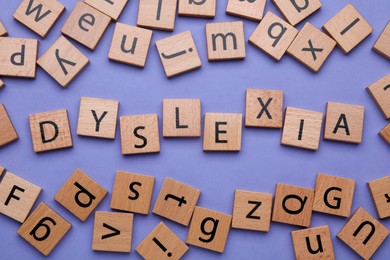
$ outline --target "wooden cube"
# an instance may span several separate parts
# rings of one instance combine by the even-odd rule
[[[292,238],[295,254],[295,259],[327,259],[331,260],[335,259],[332,242],[329,226],[325,226],[315,227],[291,232]]]
[[[352,4],[349,4],[327,22],[325,24],[323,28],[337,43],[341,50],[346,54],[348,53],[368,36],[372,33],[373,29],[358,11],[354,7]]]
[[[123,155],[134,154],[147,153],[160,152],[160,146],[158,122],[158,118],[157,114],[151,114],[147,115],[123,116],[120,117],[120,127],[121,139],[122,153]]]
[[[5,215],[12,218],[21,223],[24,222],[33,206],[41,191],[41,188],[7,171],[0,185],[0,212]],[[3,172],[4,168],[0,169],[1,173]]]
[[[389,234],[389,230],[383,225],[362,208],[359,208],[355,213],[336,236],[340,239],[364,259],[368,259],[372,257],[372,256]]]
[[[389,217],[390,217],[390,176],[387,176],[382,178],[371,181],[367,183],[369,189],[379,218],[382,219]]]
[[[152,232],[148,234],[142,242],[136,247],[136,251],[145,259],[180,259],[188,250],[187,245],[171,230],[161,221]]]
[[[242,131],[242,114],[215,113],[206,113],[204,121],[204,128],[203,151],[240,151],[241,147]]]
[[[69,223],[44,203],[40,203],[38,207],[34,211],[20,227],[17,232],[18,234],[34,247],[44,255],[48,256],[55,247],[62,239],[64,237],[71,227],[71,224]]]
[[[119,17],[128,1],[129,0],[114,0],[116,1],[108,0],[85,0],[85,4],[86,3],[91,6],[110,17],[115,21],[118,20]]]
[[[323,114],[319,112],[312,111],[289,107],[286,108],[283,130],[282,135],[281,144],[301,148],[312,150],[317,150],[319,146],[322,123]]]
[[[258,127],[281,128],[283,123],[283,100],[284,95],[282,90],[272,90],[250,89],[246,89],[246,103],[245,122],[245,126]]]
[[[213,18],[215,17],[216,9],[216,0],[179,0],[178,7],[178,15],[181,16],[197,17],[204,18]]]
[[[145,29],[120,23],[116,23],[115,29],[108,56],[110,60],[134,66],[144,68],[152,36],[152,31]]]
[[[386,143],[390,145],[390,123],[386,125],[379,133],[379,134]]]
[[[38,45],[38,41],[34,39],[12,38],[4,37],[0,37],[0,49],[2,50],[0,53],[0,76],[10,76],[22,78],[35,78],[36,72],[36,64]]]
[[[354,194],[355,184],[355,180],[333,176],[325,174],[317,174],[317,178],[316,182],[314,202],[313,207],[313,211],[315,211],[335,215],[345,217],[349,217],[351,211]]]
[[[5,36],[9,35],[8,34],[8,33],[5,27],[4,26],[0,20],[0,37]]]
[[[227,14],[255,21],[260,21],[262,18],[266,2],[266,0],[245,1],[237,0],[229,0],[227,5],[226,12]]]
[[[133,225],[133,214],[127,213],[99,212],[96,212],[95,215],[93,236],[92,249],[98,251],[121,252],[130,252],[131,250],[132,233]]]
[[[163,137],[200,137],[201,133],[201,103],[200,99],[163,99]]]
[[[148,215],[153,191],[154,183],[154,176],[150,176],[121,171],[117,171],[116,174],[112,195],[110,207],[113,209],[143,214]]]
[[[62,33],[70,37],[85,46],[92,50],[94,50],[102,37],[108,26],[110,21],[110,17],[104,14],[92,7],[84,3],[79,1],[75,6],[61,30]]]
[[[232,221],[232,227],[235,228],[251,230],[268,232],[270,228],[271,215],[272,207],[272,194],[258,192],[254,192],[241,190],[235,190],[234,203]]]
[[[37,152],[41,152],[72,147],[73,145],[70,129],[67,110],[65,109],[60,110],[45,112],[37,114],[30,114],[29,117],[30,129],[33,143],[34,151]]]
[[[166,75],[169,78],[201,67],[201,61],[194,42],[190,31],[186,31],[179,34],[165,38],[156,42],[156,46]]]
[[[106,195],[107,191],[101,186],[86,174],[79,169],[76,169],[75,171],[55,195],[54,199],[82,221],[84,222],[92,212],[98,205]]]
[[[246,57],[245,42],[243,24],[242,20],[237,22],[233,22],[211,23],[206,24],[206,35],[208,58],[209,61],[236,60],[239,59],[243,59]]]
[[[254,31],[250,37],[248,41],[257,48],[263,51],[270,56],[276,60],[279,61],[287,50],[287,49],[295,38],[298,33],[298,30],[271,12],[267,12],[267,13],[263,19]]]
[[[0,104],[0,147],[1,147],[14,141],[18,139],[18,135],[14,127],[5,107],[3,104]]]
[[[390,89],[389,91],[390,85],[390,74],[389,74],[372,84],[367,88],[367,90],[379,109],[382,113],[385,119],[390,119]]]
[[[60,36],[60,38],[37,60],[37,64],[41,67],[63,87],[65,87],[86,67],[90,60],[70,42],[63,36]]]
[[[312,189],[278,183],[276,186],[274,203],[273,210],[272,221],[295,225],[304,227],[308,227],[310,226],[314,196],[314,190]]]
[[[290,24],[294,26],[321,8],[322,6],[321,2],[318,0],[307,0],[303,1],[293,0],[288,1],[284,0],[273,0],[274,3],[279,10],[284,16]]]
[[[117,121],[118,113],[119,101],[115,100],[111,100],[96,98],[82,97],[80,103],[79,116],[78,120],[77,135],[111,139],[115,139]]]
[[[301,63],[310,69],[314,72],[318,72],[334,48],[336,43],[333,39],[326,35],[309,23],[306,23],[296,37],[287,50],[287,53],[294,57]]]
[[[383,30],[381,34],[375,43],[372,49],[383,56],[390,60],[390,22],[388,22],[386,26]],[[1,32],[1,28],[0,30]]]
[[[23,0],[13,15],[14,18],[21,23],[42,37],[46,37],[47,34],[51,29],[54,25],[65,9],[65,6],[59,2],[55,0]]]
[[[143,27],[160,30],[170,31],[174,31],[174,25],[175,21],[176,13],[177,0],[140,0],[138,12],[137,26]]]
[[[326,111],[325,126],[324,135],[324,139],[329,140],[345,142],[352,143],[361,143],[362,141],[363,130],[364,116],[364,106],[354,105],[332,102],[327,102]]]

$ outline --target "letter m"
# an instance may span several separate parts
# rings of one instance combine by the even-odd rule
[[[223,50],[227,50],[227,38],[230,36],[232,40],[233,45],[233,49],[237,49],[237,43],[236,36],[234,33],[230,32],[225,34],[222,33],[212,34],[212,45],[213,51],[216,51],[217,48],[216,43],[218,37],[220,37],[222,40],[223,46]]]
[[[28,16],[36,12],[35,19],[34,17],[35,22],[38,22],[52,12],[50,11],[52,10],[48,10],[42,14],[41,15],[42,9],[42,4],[39,4],[34,7],[33,6],[34,0],[30,0],[25,13]]]

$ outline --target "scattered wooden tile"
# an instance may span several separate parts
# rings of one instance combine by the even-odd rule
[[[335,259],[332,242],[329,226],[328,225],[300,230],[291,232],[294,247],[295,255],[295,259],[327,259],[331,260]]]
[[[65,6],[59,2],[55,0],[23,0],[13,15],[14,19],[15,19],[42,37],[46,37],[47,34],[51,29],[54,25],[65,9]]]
[[[386,143],[390,145],[390,123],[386,125],[379,133],[379,134]]]
[[[314,196],[314,190],[312,189],[278,183],[276,186],[274,203],[273,210],[272,221],[306,227],[310,226]]]
[[[122,155],[133,154],[160,152],[159,128],[158,127],[158,114],[150,114],[148,115],[122,116],[120,118],[120,127],[121,139]]]
[[[250,1],[244,0],[245,1],[239,0],[229,0],[227,5],[226,12],[227,14],[240,17],[243,18],[256,21],[260,21],[261,20],[263,15],[266,2],[266,0],[248,0]]]
[[[204,18],[213,18],[215,17],[216,9],[216,0],[189,0],[187,1],[179,0],[178,7],[178,15],[181,16],[197,17]]]
[[[30,114],[29,117],[30,129],[33,143],[34,151],[37,152],[41,152],[72,147],[73,145],[69,124],[68,116],[66,108],[61,110],[52,111],[35,114]]]
[[[98,137],[100,138],[115,139],[117,121],[118,113],[119,101],[115,100],[111,100],[96,98],[82,97],[80,101],[79,117],[78,119],[77,134],[83,136]]]
[[[270,228],[271,215],[272,207],[272,194],[258,192],[254,192],[241,190],[235,190],[234,203],[232,221],[232,227],[235,228],[252,230],[259,231],[263,231],[268,232]]]
[[[157,1],[153,0],[140,0],[138,12],[137,26],[149,28],[153,29],[169,31],[173,31],[174,27],[176,14],[177,0],[164,0],[166,1],[160,0]]]
[[[38,45],[38,41],[34,39],[14,38],[4,37],[0,37],[0,49],[2,50],[0,53],[0,76],[11,76],[23,78],[35,78],[36,72],[36,62]]]
[[[0,185],[0,212],[5,215],[16,220],[21,223],[24,222],[33,206],[41,191],[41,188],[7,171]],[[1,166],[0,172],[2,173],[4,169]]]
[[[242,114],[215,113],[205,113],[204,130],[203,151],[240,151],[241,147],[242,131]]]
[[[0,147],[1,147],[18,139],[18,135],[14,127],[5,107],[3,104],[0,104]]]
[[[355,184],[355,180],[333,176],[325,174],[317,174],[317,178],[316,182],[314,202],[313,207],[313,211],[315,211],[335,215],[345,217],[349,217],[351,212],[352,205],[354,194]]]
[[[338,239],[339,238],[364,259],[368,259],[372,257],[372,256],[389,234],[389,230],[362,208],[359,208],[337,235]]]
[[[287,54],[288,53],[314,72],[318,72],[334,48],[336,44],[336,42],[328,36],[309,23],[306,23],[296,37],[287,50]]]
[[[145,64],[149,49],[152,36],[152,31],[147,29],[140,28],[120,23],[116,23],[115,29],[108,56],[110,60],[127,64],[143,68]]]
[[[122,12],[128,1],[129,0],[114,0],[116,1],[108,0],[85,0],[85,3],[93,7],[106,15],[110,17],[115,21],[118,20],[119,17]]]
[[[389,74],[367,87],[367,90],[379,109],[382,113],[385,119],[390,119],[390,90],[388,91],[390,87],[390,74]]]
[[[55,195],[54,199],[82,221],[84,222],[92,212],[98,205],[106,195],[107,191],[101,186],[86,174],[82,171],[80,169],[76,169],[75,171]]]
[[[390,217],[390,176],[387,176],[382,178],[371,181],[367,183],[373,200],[376,208],[377,213],[379,218],[382,219],[389,217]]]
[[[201,133],[201,103],[200,99],[163,99],[163,137],[200,137]]]
[[[363,130],[364,116],[364,106],[354,105],[332,102],[327,102],[326,115],[325,122],[324,139],[329,140],[345,142],[352,143],[361,143],[362,141]]]
[[[63,36],[60,36],[60,38],[37,60],[37,64],[41,67],[51,76],[63,87],[66,87],[86,66],[89,62],[89,59],[70,42]]]
[[[93,236],[92,249],[98,251],[121,252],[130,252],[131,250],[132,233],[133,225],[133,214],[127,213],[99,212],[95,212],[94,229]]]
[[[5,27],[4,26],[0,20],[0,37],[5,36],[9,35],[8,34],[8,33]]]
[[[5,168],[1,166],[0,167],[0,179],[2,175],[5,170]]]
[[[388,22],[388,23],[375,43],[372,49],[383,56],[390,60],[390,22]],[[0,30],[1,32],[1,28]]]
[[[145,215],[149,214],[150,205],[153,191],[154,183],[154,177],[150,176],[121,171],[117,171],[115,179],[110,207],[113,209],[136,213],[145,214]]]
[[[206,35],[208,58],[209,61],[236,60],[239,59],[243,59],[246,57],[245,42],[243,24],[242,20],[237,22],[233,22],[211,23],[206,24]]]
[[[290,24],[294,26],[321,8],[322,6],[321,2],[318,0],[296,1],[298,0],[285,1],[287,0],[273,0],[274,3],[279,10],[287,20]]]
[[[301,148],[312,150],[317,150],[319,146],[322,123],[323,114],[319,112],[312,111],[289,107],[286,108],[283,130],[282,135],[281,144]]]
[[[102,37],[108,26],[110,21],[110,17],[104,14],[90,6],[85,3],[78,1],[75,6],[61,30],[62,33],[72,38],[78,42],[92,50],[94,50]]]
[[[194,42],[190,31],[186,31],[175,35],[156,41],[156,45],[166,76],[169,78],[201,67],[201,61]]]
[[[295,38],[298,33],[298,30],[271,12],[267,12],[267,13],[250,37],[248,41],[253,45],[267,54],[276,60],[279,61],[287,50],[287,49]]]
[[[0,79],[0,89],[4,88],[5,87],[5,83]]]
[[[179,259],[187,252],[188,248],[186,244],[171,230],[161,221],[152,232],[148,234],[142,242],[136,247],[136,251],[145,259]]]

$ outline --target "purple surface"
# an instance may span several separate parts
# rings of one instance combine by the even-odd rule
[[[389,18],[390,2],[386,0],[364,1],[351,1],[374,28],[373,34],[346,56],[336,47],[319,73],[314,74],[286,54],[280,62],[276,62],[252,46],[247,45],[247,58],[242,61],[208,63],[207,57],[204,25],[209,22],[236,21],[241,19],[225,15],[226,1],[218,1],[216,18],[212,20],[177,17],[174,33],[155,31],[145,69],[140,69],[108,61],[107,56],[115,25],[111,23],[94,53],[76,43],[75,44],[91,61],[84,71],[64,90],[45,72],[39,68],[35,80],[5,78],[6,86],[0,93],[0,102],[5,104],[19,134],[19,140],[0,149],[0,163],[13,173],[44,188],[34,208],[42,201],[46,203],[74,226],[49,256],[58,259],[117,259],[122,258],[141,259],[134,249],[160,221],[164,221],[182,240],[186,240],[187,228],[153,214],[147,216],[135,215],[132,252],[128,254],[93,252],[91,248],[93,225],[92,215],[83,223],[53,200],[53,196],[78,166],[97,181],[111,193],[116,169],[156,176],[156,182],[151,205],[153,206],[165,177],[170,177],[202,190],[198,206],[232,214],[234,189],[240,189],[273,193],[276,182],[314,188],[316,172],[351,178],[357,181],[352,211],[360,207],[377,216],[365,182],[390,174],[389,148],[377,134],[386,122],[365,90],[368,85],[389,73],[389,61],[370,50]],[[245,113],[245,88],[282,89],[285,94],[285,105],[300,108],[324,112],[326,102],[331,101],[362,105],[366,107],[363,142],[359,145],[354,145],[321,140],[319,151],[313,152],[279,145],[281,131],[243,127],[242,150],[237,153],[203,153],[202,148],[202,138],[182,139],[161,139],[161,152],[157,154],[129,156],[121,156],[119,130],[114,141],[76,136],[76,130],[80,97],[85,96],[120,100],[119,115],[130,115],[158,113],[161,127],[162,98],[201,98],[203,112]],[[225,252],[221,254],[191,246],[184,259],[216,258],[225,259],[292,259],[294,255],[290,232],[300,228],[285,224],[271,223],[270,232],[264,233],[234,229],[230,231]],[[54,110],[68,108],[74,145],[72,149],[37,154],[33,152],[27,114]],[[191,30],[203,64],[201,69],[167,80],[153,42],[186,30]],[[20,1],[0,0],[0,17],[12,37],[39,38],[39,57],[60,35],[60,30],[77,0],[61,1],[67,8],[45,40],[41,38],[13,19],[12,15]],[[1,239],[0,250],[2,259],[45,258],[16,233],[20,223],[0,214]],[[347,219],[329,215],[313,213],[311,227],[329,224],[337,259],[358,259],[357,254],[335,237]],[[344,0],[323,0],[323,8],[306,20],[319,28],[350,1]],[[137,19],[138,1],[130,0],[118,22],[134,25]],[[375,254],[373,259],[389,259],[390,239],[387,239]],[[244,20],[246,41],[258,23]],[[109,205],[111,197],[110,193],[98,207],[98,211],[110,211]],[[266,11],[270,10],[281,16],[271,2],[267,0]],[[390,229],[390,219],[380,221]],[[297,28],[302,28],[304,21]]]

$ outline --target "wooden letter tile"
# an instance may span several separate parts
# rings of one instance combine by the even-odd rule
[[[187,16],[194,17],[207,18],[211,18],[215,17],[216,9],[216,0],[179,0],[178,7],[178,12],[179,16]]]
[[[99,212],[96,212],[95,215],[93,236],[92,249],[98,251],[123,252],[130,252],[131,250],[132,233],[133,225],[133,214],[127,213]]]
[[[390,123],[386,125],[379,133],[379,134],[386,143],[390,145]]]
[[[121,171],[117,171],[115,179],[110,207],[113,209],[143,214],[149,214],[150,205],[153,191],[154,183],[154,177],[150,176]]]
[[[8,33],[5,27],[4,26],[0,20],[0,37],[5,36],[9,35],[8,34]]]
[[[174,30],[174,26],[176,14],[177,0],[140,0],[138,12],[137,26],[143,27],[160,30],[172,31]]]
[[[381,220],[385,218],[390,217],[390,176],[387,176],[382,178],[368,182],[368,186],[377,211],[378,216]]]
[[[181,258],[188,250],[188,246],[171,230],[161,221],[152,232],[148,234],[142,242],[136,247],[136,251],[145,259],[168,259],[177,260]]]
[[[4,146],[5,145],[18,139],[18,135],[14,127],[5,107],[3,104],[0,104],[0,147]]]
[[[194,188],[188,185],[179,182],[167,177],[165,180],[153,209],[153,213],[164,217],[183,225],[188,226],[192,215],[200,195],[200,190]]]
[[[110,17],[114,20],[116,21],[119,17],[125,6],[129,0],[85,0],[85,4],[86,3],[91,6]]]
[[[117,121],[119,102],[115,100],[111,100],[96,98],[82,97],[80,103],[79,116],[78,120],[77,133],[78,135],[111,139],[115,139]]]
[[[194,42],[190,31],[185,31],[185,32],[157,41],[156,40],[156,45],[165,73],[168,78],[174,76],[196,69],[201,67],[201,61],[199,56]]]
[[[5,87],[5,83],[0,79],[0,90]]]
[[[75,7],[72,11],[64,25],[61,30],[62,33],[70,37],[89,48],[89,49],[94,50],[104,33],[110,21],[110,17],[104,14],[83,2],[77,2]]]
[[[37,60],[37,64],[41,67],[51,76],[63,87],[66,87],[86,66],[89,62],[89,59],[81,52],[70,42],[63,36],[60,36],[60,38]]]
[[[323,29],[334,39],[335,39],[338,45],[343,52],[347,54],[362,41],[369,35],[372,33],[373,29],[357,10],[353,6],[352,4],[349,4],[327,22],[324,24]]]
[[[374,101],[382,113],[385,119],[390,119],[390,74],[387,75],[376,82],[370,85],[367,89],[367,90]]]
[[[260,21],[262,18],[266,2],[266,0],[243,0],[245,1],[239,0],[229,0],[227,5],[226,12],[227,14],[244,18],[256,21]]]
[[[388,22],[388,23],[375,43],[372,49],[383,56],[390,60],[390,22]],[[0,30],[1,32],[1,28]]]
[[[301,148],[312,150],[317,150],[319,146],[322,123],[323,113],[289,107],[288,107],[286,109],[283,130],[282,135],[281,144]]]
[[[273,0],[274,3],[279,10],[284,16],[290,24],[294,26],[312,14],[316,11],[321,8],[322,4],[319,0],[302,0],[304,1],[298,0]]]
[[[39,152],[67,148],[73,146],[68,117],[66,108],[61,110],[51,111],[37,114],[33,114],[29,115],[30,129],[33,143],[34,151]]]
[[[372,256],[389,234],[389,230],[383,225],[362,208],[359,208],[342,229],[337,236],[339,238],[364,259],[368,259],[372,257]]]
[[[275,197],[273,210],[272,221],[306,227],[310,226],[314,196],[314,190],[312,189],[306,188],[283,184],[276,184]]]
[[[92,212],[98,205],[106,195],[107,191],[101,186],[78,168],[75,171],[66,182],[55,195],[54,199],[72,213],[78,218],[84,222]]]
[[[232,227],[236,228],[268,232],[270,228],[271,215],[272,205],[272,194],[258,192],[254,192],[241,190],[235,190],[234,203],[232,221]]]
[[[2,175],[5,170],[5,168],[1,166],[0,167],[0,179]]]

